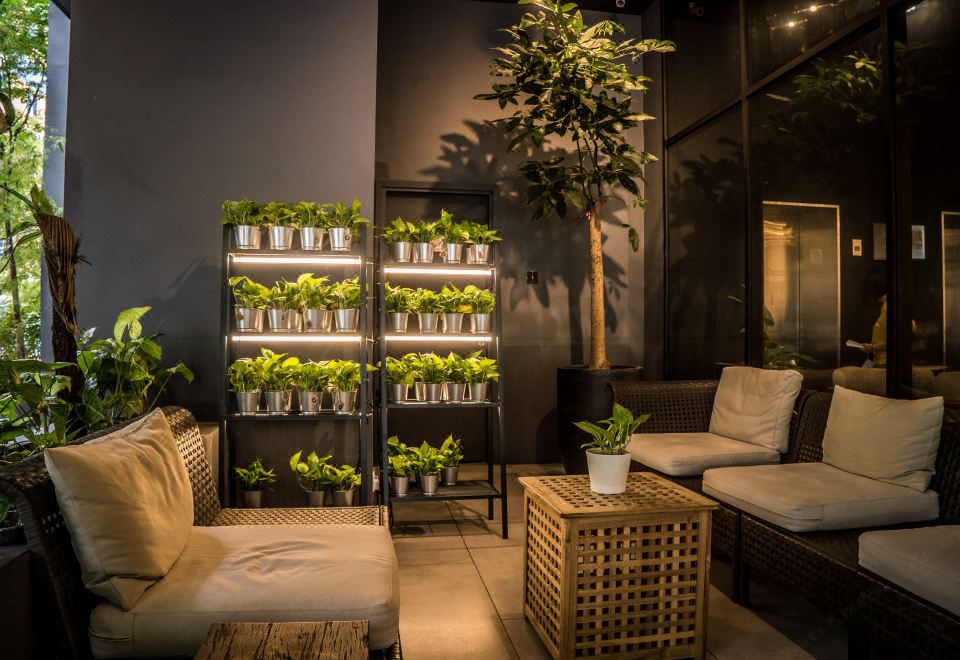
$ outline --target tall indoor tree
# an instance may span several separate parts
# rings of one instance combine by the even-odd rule
[[[618,187],[627,191],[636,207],[646,203],[636,179],[643,179],[643,166],[657,158],[629,144],[624,132],[654,117],[634,110],[634,93],[644,92],[651,78],[632,72],[630,66],[646,53],[674,51],[673,42],[651,39],[614,38],[625,31],[615,22],[607,19],[588,26],[574,4],[550,0],[519,0],[519,5],[535,5],[536,11],[525,13],[518,24],[504,31],[511,36],[511,44],[496,49],[500,53],[490,68],[496,80],[492,93],[480,94],[474,98],[497,101],[501,109],[517,106],[512,115],[497,120],[511,139],[510,150],[526,143],[538,150],[549,137],[570,138],[574,146],[568,155],[528,161],[520,170],[529,183],[525,200],[534,206],[533,219],[546,218],[556,213],[564,218],[572,206],[580,210],[589,230],[591,311],[589,369],[607,369],[610,365],[606,352],[602,231],[602,212]],[[639,234],[633,226],[625,225],[633,250],[639,249]]]

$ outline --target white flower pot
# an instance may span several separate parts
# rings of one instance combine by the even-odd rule
[[[591,491],[602,494],[622,494],[626,489],[626,482],[632,456],[628,453],[617,455],[610,455],[597,453],[588,449],[586,453]]]

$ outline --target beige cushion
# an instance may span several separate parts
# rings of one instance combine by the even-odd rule
[[[193,519],[192,491],[187,472],[169,425],[163,413],[158,410],[143,419],[107,436],[79,445],[48,449],[45,453],[45,462],[56,490],[56,495],[82,569],[84,583],[87,588],[120,607],[130,608],[155,581],[164,576],[182,552],[189,537]]]
[[[709,433],[668,433],[664,434],[634,434],[627,448],[633,459],[647,466],[670,476],[680,476],[701,475],[705,469],[717,467],[778,463],[781,455],[775,450]]]
[[[722,373],[715,399],[709,429],[711,433],[769,448],[782,453],[787,450],[791,417],[795,401],[801,387],[802,377],[798,372],[791,370],[772,370],[747,367],[725,367]]]
[[[951,525],[899,530],[887,530],[865,533],[859,537],[859,561],[860,565],[906,590],[943,608],[960,617],[960,563],[957,559],[960,555],[960,525]]]
[[[397,562],[388,528],[370,525],[264,525],[256,526],[194,527],[185,551],[166,576],[148,591],[129,612],[104,602],[93,609],[89,630],[92,649],[96,657],[192,656],[199,649],[212,622],[241,622],[369,620],[369,646],[376,649],[389,647],[397,638],[399,615],[399,590]]]
[[[839,386],[835,388],[823,441],[823,462],[852,473],[922,491],[926,490],[934,473],[944,407],[942,397],[913,400],[895,400],[854,391]]]
[[[746,512],[792,531],[805,531],[860,528],[935,519],[939,513],[937,493],[930,491],[920,493],[912,489],[883,482],[852,474],[823,463],[797,463],[776,465],[720,468],[705,471],[703,479],[703,492]]]

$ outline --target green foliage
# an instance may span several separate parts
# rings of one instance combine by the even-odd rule
[[[464,369],[466,377],[466,382],[472,384],[477,384],[489,381],[499,381],[499,374],[497,370],[497,363],[496,359],[480,357],[480,352],[476,351],[464,359]]]
[[[481,289],[473,285],[467,285],[462,292],[462,303],[467,309],[469,313],[493,313],[496,302],[496,296],[488,289]]]
[[[358,277],[338,282],[332,285],[328,295],[330,303],[331,309],[358,309],[361,305],[361,294]]]
[[[427,289],[419,288],[414,291],[412,299],[412,310],[421,313],[438,313],[442,311],[443,307],[442,301],[438,293]]]
[[[328,467],[331,488],[340,491],[348,491],[358,487],[361,483],[361,476],[356,470],[354,466],[348,465],[343,465],[338,468],[332,465]]]
[[[502,240],[497,229],[493,229],[484,224],[472,222],[467,222],[465,225],[467,232],[467,244],[488,245]]]
[[[259,390],[264,385],[262,377],[262,371],[257,363],[252,358],[240,358],[232,363],[228,368],[227,373],[228,380],[230,384],[230,391],[235,392],[251,392]]]
[[[433,353],[419,353],[412,363],[418,374],[421,382],[433,384],[447,382],[448,376],[448,368],[446,360]]]
[[[295,229],[299,227],[299,209],[294,205],[286,202],[274,201],[262,206],[261,213],[263,226],[267,227],[278,226],[283,226],[290,227]]]
[[[277,482],[273,468],[266,470],[261,460],[258,456],[245,468],[237,466],[234,467],[235,475],[240,482],[240,486],[242,490],[251,491],[258,491],[263,490],[266,485]]]
[[[298,302],[300,307],[307,309],[330,309],[331,302],[330,295],[332,289],[331,285],[325,285],[329,278],[325,276],[318,277],[313,277],[313,273],[303,273],[297,279],[296,284],[298,291]]]
[[[446,368],[446,382],[461,384],[467,383],[466,362],[464,357],[452,352],[444,359]]]
[[[462,440],[454,438],[451,433],[442,443],[438,451],[444,468],[457,467],[463,459],[462,446]]]
[[[414,384],[420,375],[416,365],[417,355],[413,353],[409,353],[401,358],[397,358],[389,356],[386,359],[386,379],[389,384],[410,386]]]
[[[417,471],[417,465],[412,461],[408,455],[404,454],[393,455],[388,457],[388,474],[392,477],[409,477],[415,475]]]
[[[630,410],[614,402],[613,411],[611,417],[596,423],[586,421],[574,422],[575,426],[592,436],[594,440],[583,444],[580,448],[593,449],[598,453],[609,455],[621,455],[625,453],[631,436],[638,426],[649,419],[650,415],[646,414],[635,417]]]
[[[263,309],[267,307],[270,294],[270,289],[263,285],[252,281],[249,277],[243,276],[229,278],[229,284],[232,288],[237,307]]]
[[[387,439],[388,453],[388,457],[403,456],[409,459],[413,459],[416,455],[416,451],[410,448],[399,440],[398,436],[392,436]]]
[[[347,228],[354,232],[361,230],[363,224],[370,222],[361,215],[361,203],[356,197],[350,206],[346,206],[340,202],[323,205],[329,209],[327,223],[329,227],[336,228]]]
[[[385,283],[385,299],[386,311],[389,313],[406,313],[412,311],[414,290],[403,286],[394,287],[389,283]]]
[[[221,224],[230,225],[262,226],[263,218],[260,205],[253,201],[248,199],[243,199],[239,200],[227,200],[223,202],[222,209],[224,216]]]
[[[325,227],[328,221],[328,215],[323,207],[315,202],[301,201],[294,205],[292,209],[295,215],[295,220],[299,227]]]
[[[416,243],[427,243],[439,238],[439,233],[437,227],[437,223],[423,220],[413,225],[413,230],[411,233],[411,240]]]
[[[443,460],[437,448],[430,445],[424,441],[420,446],[414,450],[414,455],[413,460],[416,464],[417,472],[421,475],[429,476],[439,474],[440,470],[444,467]]]
[[[313,450],[307,455],[305,460],[301,461],[302,449],[291,456],[289,463],[292,472],[296,475],[300,487],[305,491],[322,491],[332,486],[329,460],[333,457],[329,454],[321,457]]]
[[[445,313],[464,313],[469,311],[469,307],[465,303],[463,291],[451,283],[447,283],[439,293],[441,311]]]
[[[360,363],[352,360],[344,360],[334,359],[327,362],[327,372],[330,383],[336,389],[342,392],[356,391],[361,383],[362,376]],[[377,369],[372,365],[366,365],[367,371],[374,371]]]
[[[63,445],[75,435],[75,430],[70,430],[72,426],[71,408],[60,395],[70,389],[70,378],[60,372],[64,369],[70,367],[69,363],[51,363],[30,359],[0,359],[0,450],[6,462],[10,462],[11,456],[7,454],[11,441],[19,441],[18,450],[28,452],[21,457],[42,451],[46,447]]]
[[[267,348],[261,348],[261,356],[255,359],[254,362],[260,374],[264,389],[270,391],[283,391],[291,389],[301,363],[297,357],[287,357],[286,353],[278,354]]]
[[[270,288],[265,298],[268,307],[279,309],[295,310],[299,308],[300,304],[300,290],[297,284],[289,282],[284,279],[280,279],[274,286]]]
[[[300,391],[320,392],[326,390],[331,384],[329,365],[328,361],[319,362],[309,361],[301,364],[295,369],[294,378],[294,383]]]
[[[403,242],[410,242],[416,229],[416,225],[399,217],[391,222],[382,232],[382,236],[387,245]]]
[[[435,225],[438,237],[442,239],[444,243],[466,243],[469,237],[469,233],[466,223],[457,222],[452,214],[442,209],[440,218]]]

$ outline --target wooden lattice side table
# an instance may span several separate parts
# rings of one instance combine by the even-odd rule
[[[704,658],[706,645],[706,617],[709,588],[710,516],[717,503],[651,473],[630,473],[624,495],[601,495],[591,492],[587,475],[520,478],[525,490],[524,614],[555,658],[605,657],[610,658]]]

